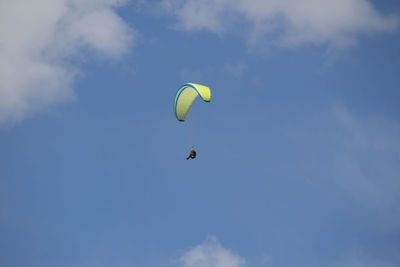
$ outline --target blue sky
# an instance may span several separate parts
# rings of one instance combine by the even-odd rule
[[[329,1],[164,0],[158,1],[76,0],[4,1],[0,2],[0,190],[0,265],[5,267],[94,266],[269,267],[303,266],[352,267],[394,267],[400,265],[400,105],[400,45],[399,24],[400,4],[396,1],[341,0]],[[178,87],[186,81],[208,85],[212,91],[211,104],[196,100],[185,123],[178,122],[173,115],[173,100]],[[199,156],[194,160],[184,160],[193,143]]]

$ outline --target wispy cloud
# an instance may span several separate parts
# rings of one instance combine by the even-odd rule
[[[185,253],[180,259],[180,260],[184,267],[236,267],[243,266],[245,260],[241,258],[229,250],[221,246],[218,242],[215,237],[208,237],[203,243],[192,248]]]
[[[201,71],[191,70],[187,69],[189,68],[183,68],[180,72],[180,77],[183,82],[195,82],[199,83],[200,81],[204,79],[204,75]]]
[[[367,118],[360,118],[354,115],[347,109],[342,106],[336,106],[334,110],[334,116],[337,120],[342,128],[338,136],[347,137],[342,139],[337,139],[337,145],[333,153],[336,166],[334,176],[334,181],[341,186],[358,201],[366,206],[376,211],[379,218],[388,222],[396,223],[400,223],[400,217],[395,215],[400,211],[397,204],[400,199],[397,194],[400,187],[399,175],[400,173],[399,161],[400,153],[400,126],[394,122],[383,117]]]
[[[396,266],[390,263],[390,262],[378,260],[373,260],[355,259],[345,259],[347,260],[339,261],[335,262],[332,266],[333,267],[393,267]]]
[[[246,64],[243,62],[239,61],[235,63],[229,63],[225,64],[223,68],[226,73],[238,79],[241,79],[247,68]]]
[[[71,57],[75,56],[83,49],[94,51],[98,55],[112,58],[116,58],[127,52],[134,39],[134,31],[115,13],[115,8],[127,1],[115,0],[40,0],[36,1],[24,0],[5,0],[0,2],[0,123],[19,121],[41,109],[69,98],[73,97],[72,86],[75,74],[80,70],[72,62]]]
[[[346,254],[342,257],[329,263],[325,263],[324,266],[335,267],[393,267],[397,265],[392,263],[387,259],[377,259],[365,252],[359,247],[355,247],[346,252]]]
[[[209,0],[205,1],[187,0],[176,1],[172,0],[163,0],[163,6],[177,17],[177,27],[186,31],[205,30],[213,33],[220,34],[233,31],[246,25],[250,28],[245,35],[248,40],[255,41],[262,39],[266,39],[270,42],[281,45],[296,45],[304,43],[325,44],[336,47],[346,47],[355,43],[360,34],[387,32],[395,30],[399,24],[398,16],[392,15],[384,15],[377,11],[368,0],[340,0],[336,1],[322,0],[227,0]]]
[[[349,199],[365,210],[374,215],[368,223],[372,224],[378,227],[397,227],[400,222],[398,203],[400,199],[398,192],[400,188],[400,167],[399,163],[400,155],[400,124],[383,116],[368,116],[356,115],[348,107],[337,105],[327,114],[318,116],[317,120],[312,122],[310,127],[294,128],[292,133],[294,142],[299,146],[301,164],[306,170],[307,174],[316,177],[317,181],[332,183],[337,190],[341,190],[347,195]]]

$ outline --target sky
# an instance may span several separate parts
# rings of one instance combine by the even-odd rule
[[[0,266],[9,267],[288,267],[393,267],[400,266],[400,61],[400,2],[393,0],[153,0],[0,0]],[[195,101],[184,123],[177,121],[173,112],[174,97],[180,85],[188,82],[203,84],[212,90],[211,102]],[[191,145],[197,150],[197,159],[185,160]]]

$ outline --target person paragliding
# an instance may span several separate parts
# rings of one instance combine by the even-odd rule
[[[206,102],[210,102],[211,98],[211,89],[203,85],[191,83],[186,83],[180,87],[175,97],[174,106],[174,112],[176,117],[178,121],[184,122],[187,115],[195,99],[199,96]],[[192,146],[189,156],[185,159],[192,159],[196,158],[196,152]]]
[[[187,160],[189,160],[191,157],[191,159],[195,159],[196,157],[196,152],[192,146],[190,152],[190,153],[186,159]]]

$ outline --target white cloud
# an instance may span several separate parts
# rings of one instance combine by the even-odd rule
[[[76,56],[81,49],[89,49],[100,55],[113,58],[117,58],[128,50],[134,37],[132,29],[116,14],[114,9],[125,2],[120,0],[39,0],[35,1],[27,0],[2,0],[0,5],[0,124],[18,121],[45,107],[73,97],[72,83],[77,69],[70,62],[71,57]]]
[[[230,251],[226,249],[219,244],[214,237],[208,237],[205,242],[187,251],[180,259],[184,267],[236,267],[243,266],[245,261],[241,258]]]
[[[263,38],[285,45],[294,45],[303,43],[326,44],[338,47],[343,47],[353,44],[359,34],[395,31],[398,25],[398,17],[393,15],[387,16],[381,14],[366,0],[338,0],[334,1],[328,0],[208,0],[204,1],[190,0],[163,0],[163,6],[174,13],[178,20],[178,27],[186,31],[199,30],[206,30],[216,34],[220,34],[231,31],[246,24],[250,26],[250,34],[246,37],[254,41]]]

